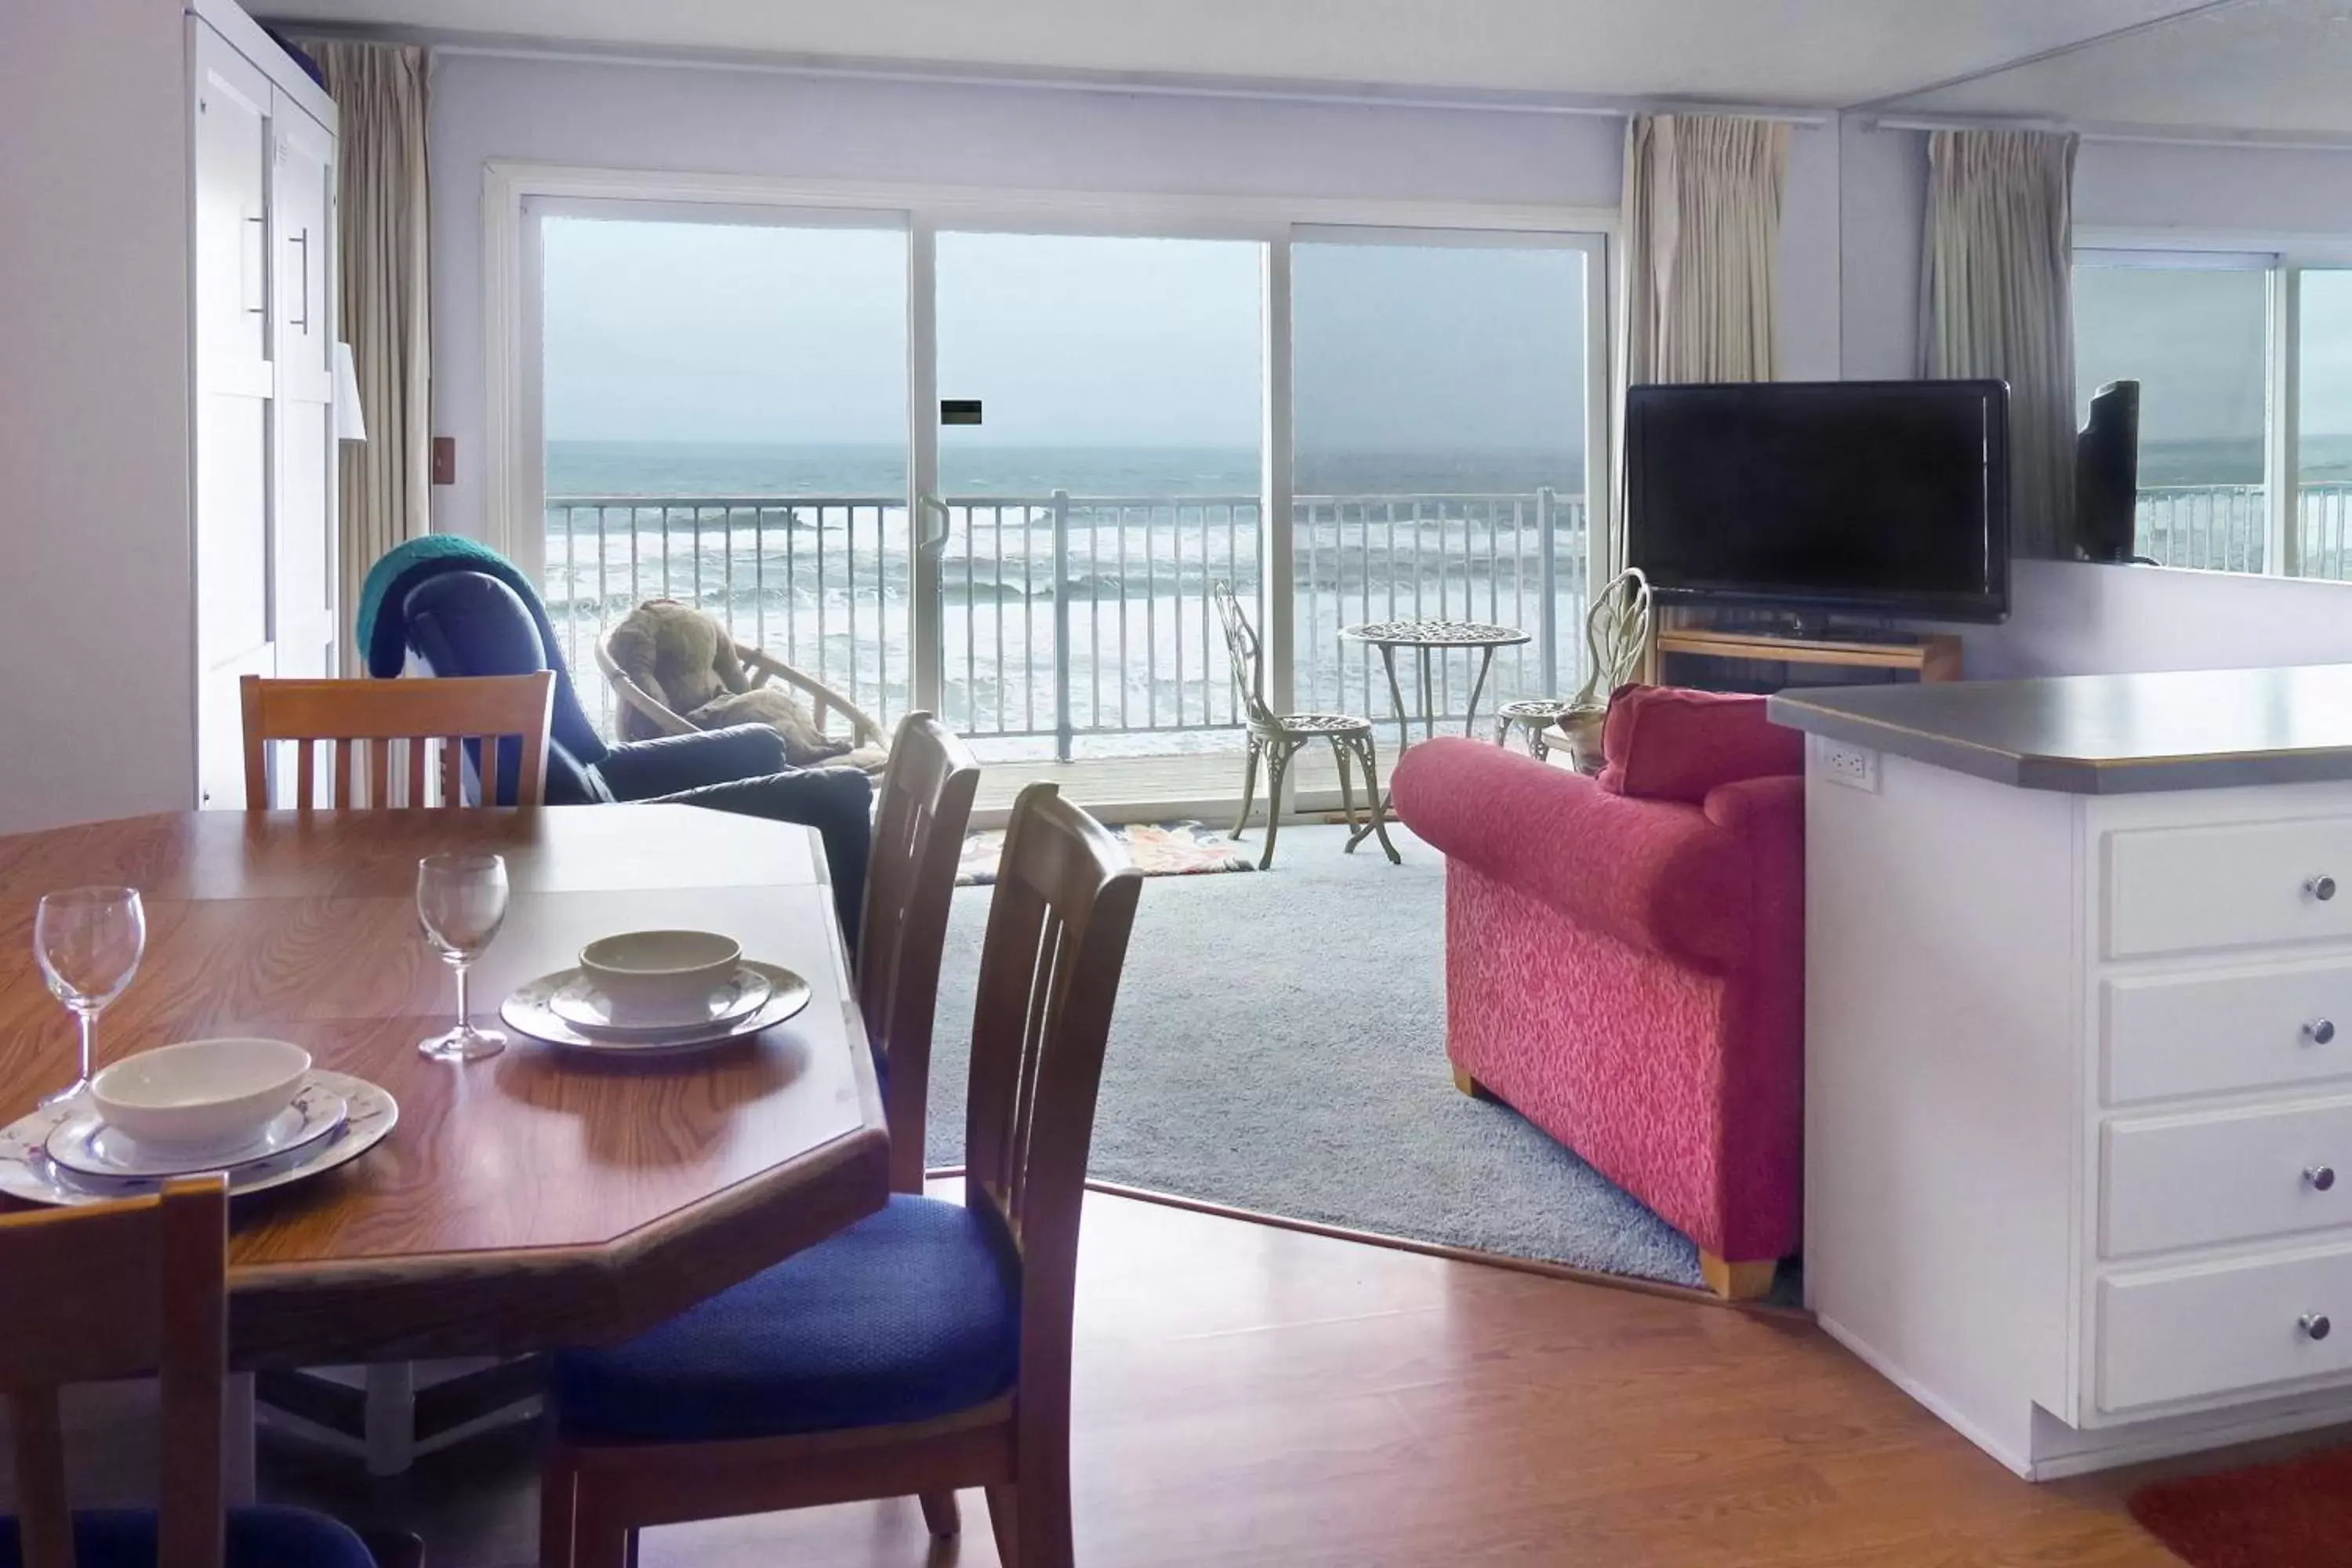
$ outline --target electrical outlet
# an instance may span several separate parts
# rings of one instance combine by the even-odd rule
[[[1879,752],[1875,750],[1824,738],[1817,738],[1818,755],[1822,767],[1822,776],[1839,784],[1870,793],[1877,793],[1879,786]]]

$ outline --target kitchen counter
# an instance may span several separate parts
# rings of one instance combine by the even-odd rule
[[[2099,795],[2352,780],[2352,664],[1790,690],[1769,699],[1769,716],[1785,726],[2022,788]]]

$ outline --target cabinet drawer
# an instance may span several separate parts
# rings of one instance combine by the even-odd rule
[[[2255,965],[2198,975],[2166,975],[2109,980],[2103,984],[2105,1096],[2109,1104],[2310,1082],[2352,1074],[2352,960]]]
[[[2103,1256],[2120,1257],[2352,1225],[2352,1097],[2259,1109],[2110,1121],[2105,1131],[2101,1247]]]
[[[2352,936],[2352,817],[2326,817],[2248,825],[2120,831],[2108,835],[2105,952],[2116,958],[2199,949]],[[2315,883],[2329,878],[2342,889],[2323,900]]]
[[[2339,1375],[2352,1370],[2352,1247],[2274,1255],[2261,1259],[2140,1277],[2111,1277],[2100,1282],[2096,1397],[2100,1409],[2114,1413]],[[2329,1319],[2326,1336],[2318,1339],[2303,1325],[2306,1317]]]

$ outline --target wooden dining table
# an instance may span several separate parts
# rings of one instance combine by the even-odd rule
[[[201,813],[146,816],[0,838],[0,1126],[74,1076],[71,1017],[47,991],[32,952],[33,912],[43,891],[94,882],[139,888],[147,908],[148,950],[134,982],[100,1021],[97,1066],[176,1039],[258,1034],[300,1044],[320,1067],[366,1079],[397,1098],[399,1121],[383,1143],[338,1169],[233,1203],[229,1278],[232,1365],[244,1369],[528,1352],[633,1334],[880,1209],[886,1200],[887,1142],[876,1079],[819,843],[808,828],[682,805],[614,805],[529,811]],[[707,1052],[631,1058],[564,1052],[512,1034],[504,1054],[463,1065],[425,1058],[415,1046],[453,1020],[453,975],[423,942],[414,902],[418,858],[451,848],[503,854],[513,890],[505,926],[472,973],[478,1022],[522,981],[568,966],[587,940],[621,930],[693,926],[735,936],[750,957],[798,972],[814,992],[804,1011],[746,1041]]]

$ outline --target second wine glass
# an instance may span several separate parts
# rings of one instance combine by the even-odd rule
[[[456,973],[457,1024],[452,1030],[419,1042],[421,1053],[439,1060],[468,1061],[496,1055],[507,1046],[504,1033],[473,1027],[468,1005],[467,970],[493,942],[505,918],[509,897],[506,863],[496,854],[453,853],[429,856],[419,862],[416,902],[420,924],[427,942]]]

